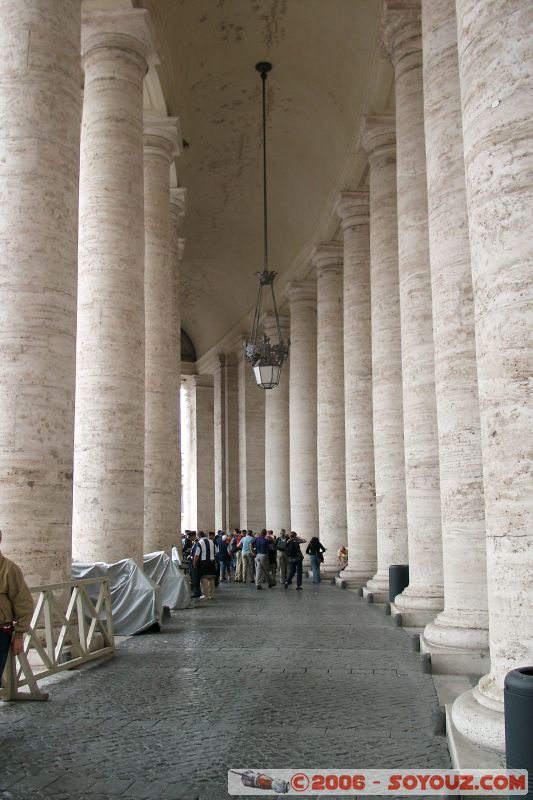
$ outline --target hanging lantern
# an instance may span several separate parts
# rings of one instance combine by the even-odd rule
[[[268,72],[273,68],[269,62],[259,62],[255,67],[261,76],[262,81],[263,163],[263,217],[264,239],[264,267],[262,272],[258,272],[259,286],[258,294],[251,334],[245,344],[245,356],[252,366],[257,385],[264,389],[271,389],[276,387],[279,383],[282,366],[288,355],[288,343],[284,343],[281,332],[273,285],[277,273],[268,269],[268,231],[267,198],[266,145],[266,100],[265,85]],[[261,311],[262,291],[264,286],[270,286],[272,303],[277,329],[277,341],[272,343],[267,335],[261,335],[259,330]]]

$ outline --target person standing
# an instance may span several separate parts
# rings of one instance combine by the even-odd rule
[[[276,585],[277,569],[277,560],[276,539],[273,533],[270,529],[267,533],[268,548],[269,566],[269,585]]]
[[[287,579],[285,583],[285,588],[291,585],[293,577],[296,573],[296,590],[302,590],[302,569],[303,555],[299,545],[307,541],[297,536],[296,532],[292,531],[288,542],[287,543],[285,552],[287,553],[289,567],[289,571]]]
[[[255,555],[256,572],[255,577],[256,586],[258,590],[262,589],[262,584],[266,582],[271,587],[276,585],[270,581],[269,548],[269,542],[267,536],[267,532],[264,528],[259,535],[254,538],[252,548]]]
[[[310,541],[306,549],[306,554],[309,555],[313,576],[312,582],[316,584],[320,583],[321,579],[320,574],[320,564],[323,559],[322,554],[326,549],[320,542],[318,537],[314,536]]]
[[[281,529],[280,534],[276,541],[277,564],[279,572],[279,580],[281,584],[285,584],[287,580],[288,564],[288,558],[286,552],[286,545],[289,538],[286,533],[286,529]]]
[[[248,531],[241,541],[242,549],[243,575],[243,583],[254,583],[254,556],[252,548],[252,545],[254,541],[254,537],[251,531]]]
[[[215,589],[215,580],[217,573],[216,558],[216,551],[214,539],[208,538],[204,532],[200,531],[194,559],[194,564],[199,576],[203,595],[206,599],[214,599]]]
[[[23,635],[29,628],[34,608],[33,599],[19,567],[0,552],[0,680],[3,673],[10,649],[15,656],[23,652]],[[2,534],[0,530],[0,543],[2,539]]]
[[[231,558],[229,550],[230,540],[230,536],[223,534],[218,546],[219,568],[220,572],[219,573],[220,580],[225,581],[230,580],[230,564]]]
[[[246,533],[235,528],[234,533],[234,537],[235,569],[235,576],[234,580],[237,582],[243,582],[243,571],[242,548],[242,540]]]

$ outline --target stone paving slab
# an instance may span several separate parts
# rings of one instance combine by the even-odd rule
[[[0,800],[219,800],[226,795],[228,767],[450,768],[446,741],[433,734],[432,714],[439,708],[431,676],[421,674],[418,655],[410,651],[408,637],[359,597],[325,584],[299,593],[280,589],[258,592],[239,584],[223,584],[214,602],[200,601],[195,609],[174,613],[160,634],[133,637],[122,643],[115,659],[55,685],[48,703],[0,704]]]

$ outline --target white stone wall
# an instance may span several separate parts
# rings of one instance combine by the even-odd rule
[[[169,554],[177,536],[179,514],[179,488],[177,469],[179,458],[178,417],[176,405],[177,386],[175,317],[174,306],[175,278],[173,273],[177,265],[171,260],[170,241],[170,164],[177,148],[177,120],[170,118],[152,118],[144,121],[144,214],[145,236],[145,409],[144,488],[144,553],[164,550]]]
[[[290,337],[291,341],[290,356],[289,396],[290,482],[291,528],[308,540],[319,533],[317,477],[317,384],[316,380],[317,340],[316,283],[311,280],[290,283],[287,290],[290,312]]]
[[[335,573],[337,569],[337,554],[339,547],[347,544],[345,463],[343,336],[343,246],[339,243],[317,245],[312,254],[317,276],[317,475],[320,541],[328,549],[324,556],[324,570]]]
[[[70,578],[75,362],[79,144],[81,110],[80,77],[80,3],[73,0],[12,2],[0,1],[0,239],[0,527],[3,532],[2,551],[21,566],[30,585],[61,581]]]
[[[239,419],[239,479],[240,527],[257,531],[265,527],[265,391],[257,386],[251,365],[244,359],[244,350],[239,346],[238,353],[238,397]]]
[[[265,515],[266,527],[278,533],[281,528],[291,531],[290,500],[289,414],[290,359],[283,364],[279,385],[275,388],[265,391]],[[278,334],[275,316],[266,314],[262,322],[264,331],[273,344],[278,342]],[[280,328],[283,341],[287,343],[289,339],[289,318],[280,317]]]
[[[142,564],[144,507],[144,418],[145,396],[144,356],[144,276],[143,109],[142,85],[152,44],[147,12],[141,8],[121,11],[96,13],[83,19],[82,46],[85,82],[81,141],[76,402],[74,478],[73,553],[77,559],[90,562],[100,560],[111,562],[128,557]]]
[[[461,732],[476,743],[500,750],[504,749],[503,684],[505,674],[512,669],[533,664],[533,382],[533,239],[531,235],[531,209],[533,205],[533,116],[531,112],[533,92],[533,5],[527,0],[513,0],[503,6],[490,0],[457,0],[459,66],[473,286],[487,542],[487,571],[491,673],[483,677],[474,691],[456,701],[453,711],[454,722]]]
[[[443,584],[438,442],[433,341],[431,279],[430,275],[424,123],[420,3],[412,0],[386,0],[384,21],[384,40],[395,69],[397,160],[397,199],[403,395],[404,436],[410,584],[397,602],[408,624],[423,624],[430,621],[443,607]]]
[[[484,651],[488,650],[488,630],[484,504],[474,322],[474,312],[464,168],[455,0],[423,0],[424,101],[433,318],[436,393],[438,420],[444,577],[444,611],[425,629],[424,637],[434,645]]]
[[[369,191],[341,192],[337,206],[344,235],[343,284],[344,378],[344,398],[347,534],[349,562],[341,577],[349,587],[362,587],[373,576],[377,565],[377,549],[372,396],[372,356],[369,213]]]
[[[367,586],[377,600],[385,602],[389,600],[389,565],[408,563],[407,526],[403,424],[400,309],[399,294],[395,119],[392,115],[365,116],[362,129],[362,144],[369,157],[369,189],[370,223],[372,361],[372,388],[378,570]]]

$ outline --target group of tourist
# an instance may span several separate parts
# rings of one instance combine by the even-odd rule
[[[219,582],[233,580],[239,583],[255,584],[257,590],[262,590],[264,585],[273,588],[279,583],[288,589],[295,578],[297,592],[302,590],[303,571],[302,566],[304,558],[301,548],[301,544],[307,544],[305,552],[309,557],[312,574],[312,583],[317,584],[321,581],[320,567],[326,549],[315,535],[308,543],[294,531],[289,534],[282,528],[278,536],[266,528],[256,534],[250,530],[235,529],[229,533],[185,531],[182,541],[183,562],[190,574],[192,597],[212,599]],[[337,556],[339,572],[348,564],[348,552],[346,547],[340,547]]]

